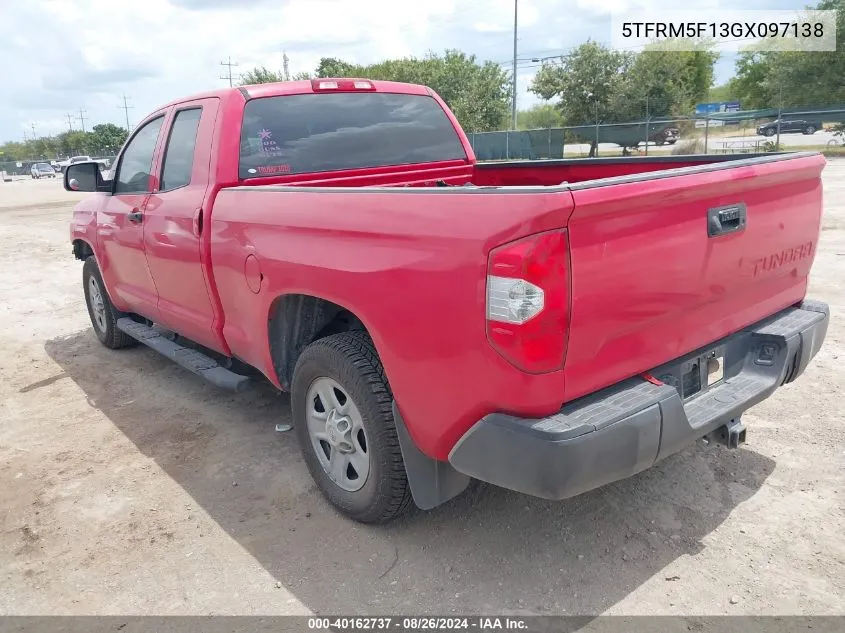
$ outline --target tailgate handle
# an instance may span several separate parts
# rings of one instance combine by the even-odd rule
[[[707,228],[709,237],[714,237],[744,230],[746,223],[747,212],[745,204],[740,203],[738,204],[728,205],[709,209],[707,215]]]

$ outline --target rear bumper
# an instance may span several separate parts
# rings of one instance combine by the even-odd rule
[[[564,499],[640,472],[738,417],[746,410],[769,396],[778,387],[797,379],[820,348],[828,329],[829,311],[826,303],[807,301],[753,325],[729,337],[650,372],[662,384],[655,384],[637,376],[565,405],[558,414],[542,419],[524,419],[496,412],[479,420],[459,441],[448,455],[450,464],[461,473],[509,489],[549,499]],[[675,385],[690,363],[712,349],[724,357],[724,381],[684,401]]]

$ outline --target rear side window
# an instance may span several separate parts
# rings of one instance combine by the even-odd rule
[[[169,191],[189,184],[191,179],[197,136],[197,132],[202,110],[197,108],[178,111],[172,125],[167,145],[165,151],[161,187],[161,191]]]
[[[466,155],[457,133],[440,105],[430,96],[368,92],[363,93],[308,94],[260,98],[249,101],[245,106],[241,141],[239,174],[242,179],[281,174],[296,174],[464,159]]]

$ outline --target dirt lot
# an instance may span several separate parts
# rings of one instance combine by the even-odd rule
[[[845,161],[831,162],[825,171],[826,215],[809,295],[828,301],[834,315],[825,346],[803,377],[745,415],[749,441],[740,451],[696,445],[638,476],[564,502],[548,502],[481,485],[443,507],[385,527],[363,527],[340,517],[320,498],[305,469],[293,433],[276,433],[274,423],[290,420],[289,400],[267,388],[237,397],[217,390],[145,348],[109,352],[94,337],[82,299],[81,264],[72,259],[67,238],[72,197],[55,181],[0,182],[0,342],[0,614],[46,614],[510,613],[515,614],[845,614],[845,399],[841,398],[845,375]]]

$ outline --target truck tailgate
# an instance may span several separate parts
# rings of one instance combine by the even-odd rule
[[[571,319],[565,369],[566,399],[571,400],[657,366],[720,339],[803,299],[820,231],[822,207],[821,172],[826,161],[819,154],[791,154],[584,182],[571,185],[575,206],[568,225],[571,254]]]

